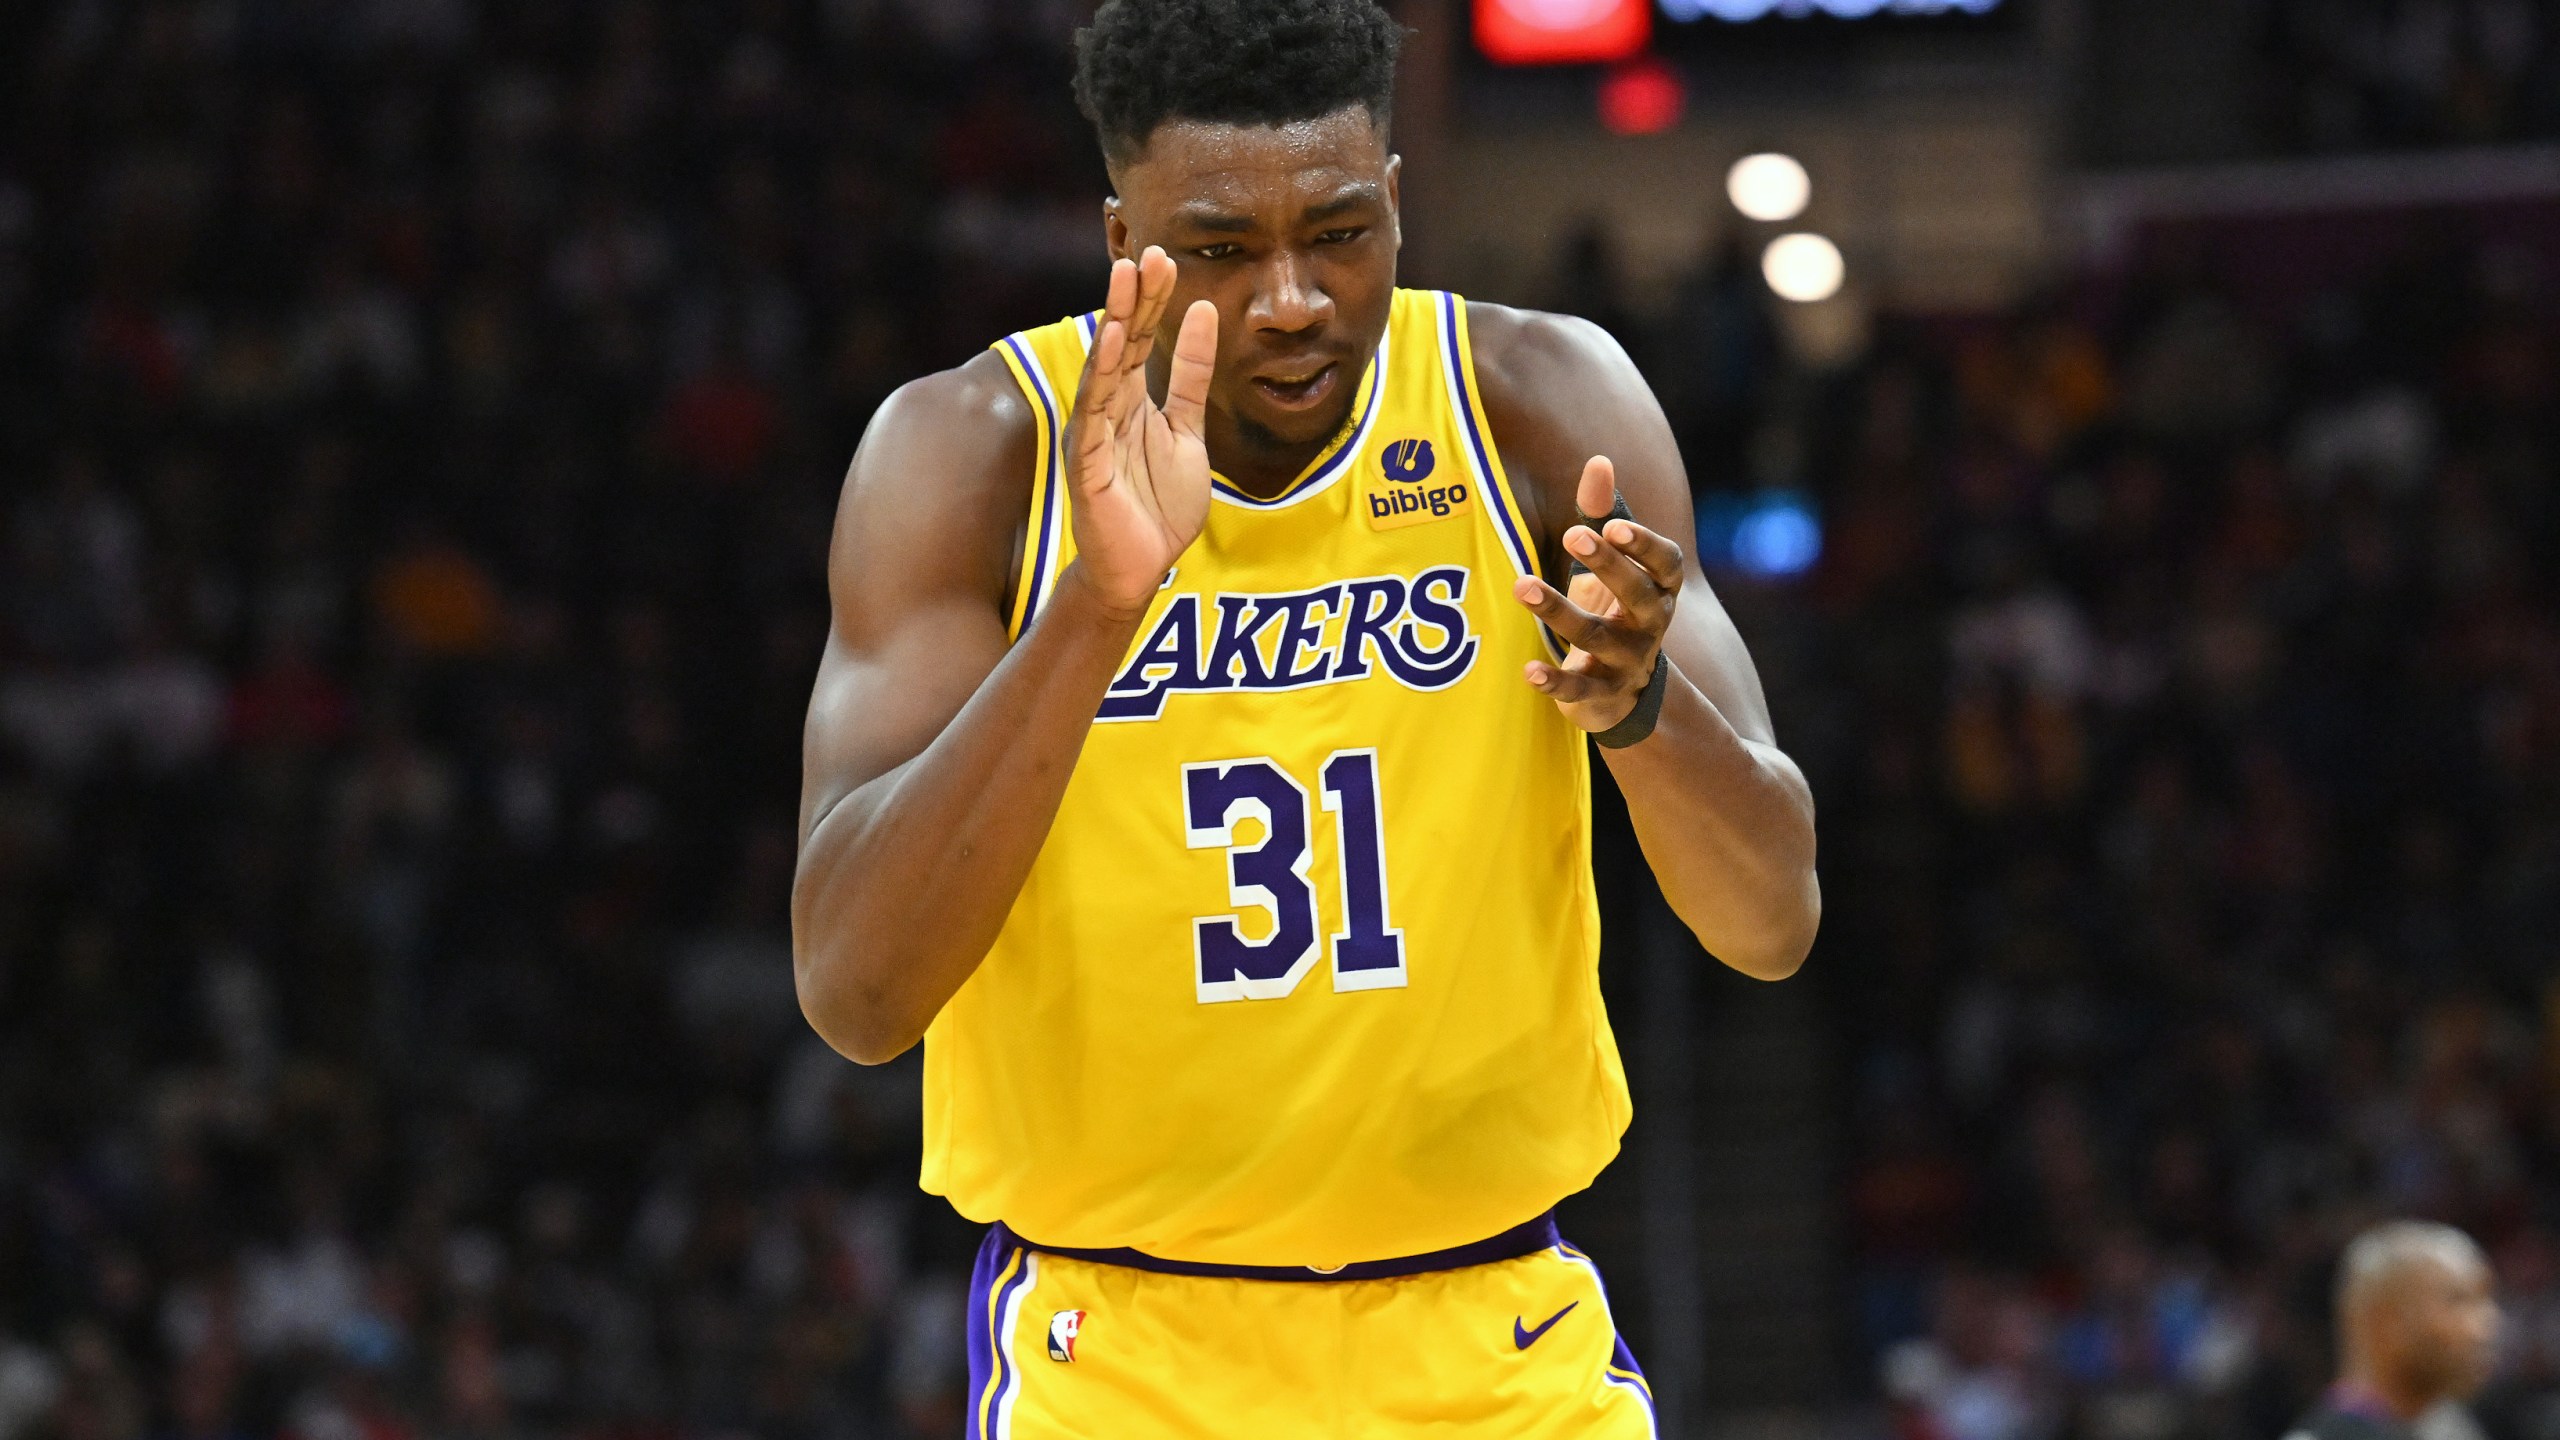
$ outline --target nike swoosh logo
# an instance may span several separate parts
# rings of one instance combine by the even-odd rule
[[[1533,1329],[1524,1329],[1519,1318],[1515,1317],[1514,1334],[1516,1349],[1525,1350],[1538,1341],[1567,1314],[1577,1307],[1579,1302],[1572,1302]]]

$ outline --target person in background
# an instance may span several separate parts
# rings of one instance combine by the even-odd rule
[[[2339,1376],[2319,1403],[2285,1440],[2449,1440],[2479,1433],[2476,1424],[2450,1407],[2475,1395],[2488,1378],[2495,1358],[2500,1316],[2491,1270],[2478,1246],[2461,1230],[2429,1222],[2395,1221],[2373,1226],[2350,1242],[2341,1259],[2336,1294]]]

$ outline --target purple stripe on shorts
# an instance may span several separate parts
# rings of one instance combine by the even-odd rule
[[[1005,1303],[1028,1275],[1027,1265],[997,1292],[1005,1270],[1020,1246],[996,1227],[983,1242],[973,1267],[968,1312],[968,1403],[970,1407],[967,1434],[970,1440],[992,1440],[1005,1392],[1013,1379],[994,1334],[994,1325],[1001,1319]]]

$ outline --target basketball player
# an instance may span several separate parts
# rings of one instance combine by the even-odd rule
[[[2341,1256],[2335,1290],[2338,1373],[2335,1383],[2285,1440],[2421,1440],[2425,1437],[2479,1432],[2477,1423],[2457,1407],[2482,1389],[2494,1368],[2502,1318],[2492,1269],[2474,1241],[2459,1229],[2431,1222],[2400,1220],[2378,1224],[2357,1235]]]
[[[1621,350],[1587,323],[1396,288],[1399,168],[1388,141],[1397,30],[1372,0],[1112,0],[1079,38],[1077,89],[1110,163],[1109,278],[1101,310],[1009,337],[969,364],[910,384],[880,410],[853,462],[833,539],[833,624],[809,716],[795,927],[798,990],[814,1028],[855,1061],[881,1063],[925,1041],[924,1185],[990,1228],[974,1279],[969,1434],[980,1437],[1647,1436],[1651,1401],[1588,1260],[1558,1238],[1551,1211],[1613,1158],[1630,1102],[1599,992],[1586,766],[1596,737],[1671,906],[1724,964],[1772,980],[1800,965],[1819,918],[1810,795],[1774,739],[1751,660],[1690,557],[1687,478],[1660,409]]]

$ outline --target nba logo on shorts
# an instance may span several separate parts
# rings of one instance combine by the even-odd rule
[[[1048,1327],[1048,1352],[1051,1360],[1065,1363],[1074,1363],[1076,1343],[1086,1311],[1078,1310],[1065,1310],[1054,1313]]]

